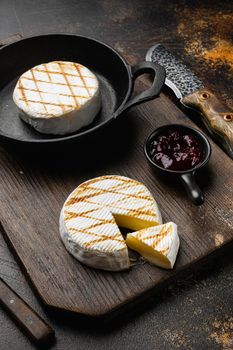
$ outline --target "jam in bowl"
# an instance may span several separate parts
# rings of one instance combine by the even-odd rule
[[[147,159],[154,169],[158,170],[161,173],[172,174],[170,175],[180,176],[189,197],[196,205],[203,204],[204,198],[203,194],[195,181],[195,172],[207,163],[211,154],[211,147],[205,135],[196,129],[177,124],[172,124],[160,127],[154,130],[147,140],[144,147],[144,151]]]

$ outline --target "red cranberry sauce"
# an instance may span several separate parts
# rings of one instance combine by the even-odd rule
[[[187,132],[183,130],[171,130],[173,129],[165,131],[160,134],[155,136],[151,141],[149,150],[149,154],[151,158],[155,163],[161,167],[166,169],[178,171],[187,170],[193,168],[202,161],[203,157],[203,149],[201,143],[197,137],[191,133]]]

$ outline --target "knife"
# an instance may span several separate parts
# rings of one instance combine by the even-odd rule
[[[55,335],[54,331],[34,310],[15,292],[9,286],[0,276],[0,303],[9,313],[20,327],[37,345],[43,345],[52,344],[54,340]]]
[[[193,72],[184,64],[180,61],[161,44],[156,44],[149,49],[146,55],[146,60],[158,63],[166,69],[166,76],[165,84],[172,89],[176,96],[185,107],[194,109],[196,111],[203,117],[203,121],[209,132],[213,137],[225,150],[233,160],[233,112],[218,99],[209,89],[205,88],[203,82],[197,78]]]

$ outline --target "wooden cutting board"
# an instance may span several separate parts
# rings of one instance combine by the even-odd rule
[[[18,256],[27,275],[31,280],[43,301],[47,305],[94,317],[110,314],[126,304],[134,301],[175,278],[182,270],[193,266],[211,253],[215,254],[221,248],[226,248],[233,238],[233,210],[232,161],[219,147],[212,143],[212,155],[209,165],[198,177],[198,182],[205,192],[206,200],[202,206],[195,206],[188,200],[183,188],[178,181],[158,179],[147,163],[143,153],[143,144],[148,134],[156,127],[173,122],[194,125],[163,93],[160,98],[142,105],[122,116],[121,120],[112,124],[99,135],[88,140],[83,144],[75,144],[69,147],[54,150],[42,149],[36,150],[12,148],[2,147],[0,156],[1,186],[0,218],[4,235]],[[106,174],[117,174],[131,177],[143,182],[152,193],[158,202],[165,222],[171,220],[177,223],[181,244],[176,265],[173,271],[167,271],[148,264],[137,264],[128,271],[114,273],[95,270],[82,265],[66,251],[59,237],[58,219],[63,202],[71,191],[84,180]]]

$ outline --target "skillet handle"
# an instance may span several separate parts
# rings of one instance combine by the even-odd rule
[[[201,190],[197,184],[195,180],[195,172],[191,172],[193,173],[182,174],[181,177],[181,179],[184,185],[188,196],[195,205],[199,205],[203,204],[204,200],[204,196]]]
[[[123,106],[121,109],[116,112],[115,117],[116,117],[123,112],[124,112],[133,106],[152,99],[158,96],[164,84],[166,75],[165,70],[163,67],[156,63],[147,61],[144,61],[135,66],[131,67],[133,83],[136,79],[136,78],[146,73],[152,73],[154,77],[152,84],[150,88],[129,99]]]

